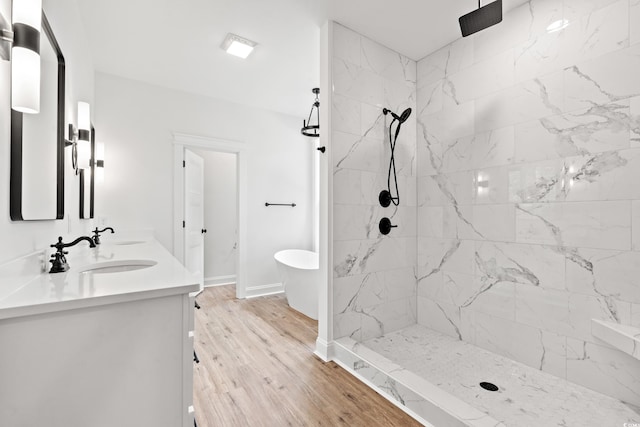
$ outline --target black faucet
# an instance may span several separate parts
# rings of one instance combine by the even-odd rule
[[[93,230],[94,235],[93,238],[93,242],[97,245],[101,244],[100,239],[100,233],[102,233],[108,230],[110,230],[112,235],[113,233],[114,235],[114,229],[111,227],[107,227],[101,230],[98,230],[97,226],[95,230]]]
[[[91,238],[86,236],[82,236],[70,243],[62,243],[62,237],[60,236],[57,243],[49,246],[57,249],[56,253],[51,255],[50,263],[53,263],[49,273],[58,273],[67,271],[70,268],[66,260],[65,255],[69,253],[63,250],[64,248],[74,246],[80,242],[80,241],[87,240],[92,248],[96,247],[95,243]]]

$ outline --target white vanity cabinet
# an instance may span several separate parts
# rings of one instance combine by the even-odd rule
[[[57,293],[58,301],[43,302],[43,298],[36,304],[10,308],[12,298],[0,299],[0,427],[190,427],[194,426],[192,397],[193,381],[193,321],[194,299],[189,293],[199,288],[187,273],[178,272],[179,263],[166,271],[149,272],[148,280],[153,280],[156,273],[163,275],[165,282],[155,286],[130,284],[128,293],[121,290],[127,286],[119,284],[120,292],[110,294],[100,287],[107,284],[108,278],[96,278],[92,290],[83,289],[84,295],[76,288],[71,270],[65,280],[65,289],[71,296],[66,298]],[[30,295],[53,293],[49,277],[43,277],[40,283],[31,283]],[[138,281],[145,278],[141,271]]]

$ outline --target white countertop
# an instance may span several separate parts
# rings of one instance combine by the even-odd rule
[[[89,248],[88,243],[84,241],[73,247],[65,249],[70,253],[66,256],[70,269],[65,273],[48,274],[49,263],[47,261],[47,272],[41,273],[34,271],[35,258],[44,259],[43,254],[33,254],[28,258],[17,260],[8,268],[0,269],[0,319],[4,319],[74,309],[194,292],[199,290],[198,279],[193,275],[159,243],[155,241],[140,241],[139,243],[119,245],[116,237],[104,236],[103,243],[95,248]],[[143,269],[130,271],[98,274],[82,271],[85,267],[98,263],[124,262],[129,260],[154,261],[158,264]]]

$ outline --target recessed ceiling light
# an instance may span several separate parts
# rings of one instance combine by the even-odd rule
[[[553,33],[564,29],[568,27],[570,22],[566,19],[560,19],[550,24],[546,29],[548,33]]]
[[[257,44],[254,42],[231,33],[229,33],[226,37],[222,44],[221,48],[228,53],[241,58],[247,58]]]

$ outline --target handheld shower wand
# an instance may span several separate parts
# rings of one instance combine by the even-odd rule
[[[395,163],[395,157],[394,153],[397,140],[401,126],[410,116],[412,111],[410,108],[405,109],[400,116],[399,116],[387,108],[383,108],[383,115],[391,114],[393,118],[389,126],[389,140],[391,151],[387,184],[387,189],[380,192],[379,197],[380,206],[387,207],[392,203],[396,206],[398,206],[400,201]],[[391,188],[391,174],[392,170],[395,189],[395,196],[392,195]],[[395,122],[397,122],[395,132],[392,137],[392,127]]]

